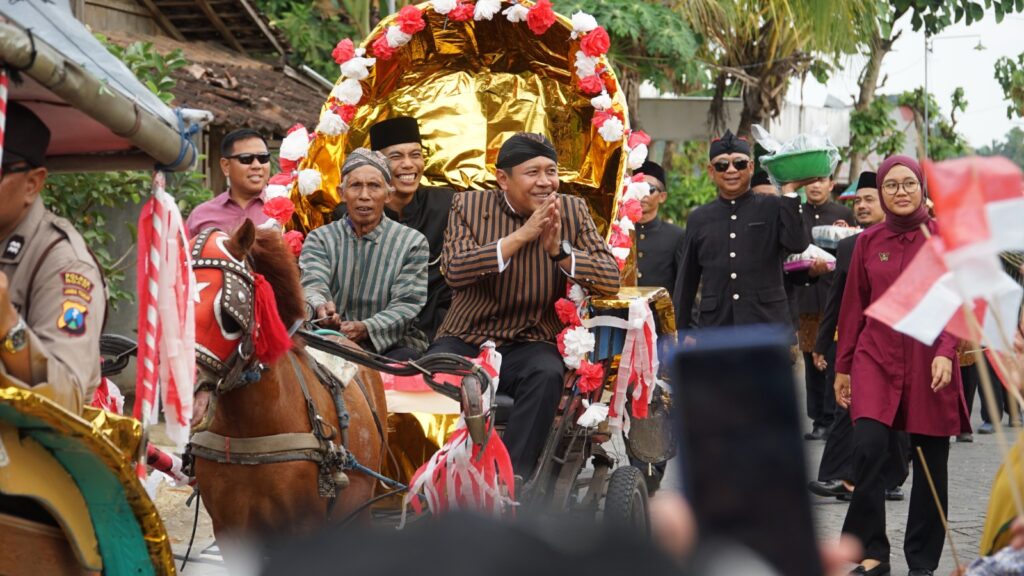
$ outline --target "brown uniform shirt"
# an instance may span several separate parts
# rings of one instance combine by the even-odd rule
[[[107,294],[98,268],[82,237],[67,220],[56,216],[45,209],[40,198],[30,209],[15,230],[7,237],[0,240],[0,270],[8,276],[11,301],[27,325],[28,349],[31,356],[32,382],[22,382],[8,374],[5,365],[0,361],[0,382],[26,387],[53,400],[77,414],[100,382],[100,356],[99,341],[104,321]]]

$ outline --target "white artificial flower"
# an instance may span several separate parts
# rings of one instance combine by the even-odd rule
[[[321,114],[320,121],[315,131],[326,136],[336,136],[348,131],[349,127],[339,115],[329,110]]]
[[[596,74],[596,70],[598,63],[598,58],[588,56],[580,50],[575,53],[575,65],[577,76],[582,79]]]
[[[601,136],[606,142],[613,143],[621,141],[624,135],[624,126],[621,120],[614,116],[611,116],[604,121],[598,129],[598,131]]]
[[[302,127],[288,134],[283,140],[280,147],[280,157],[288,160],[297,161],[305,157],[308,151],[309,145],[309,137],[306,129]]]
[[[592,15],[579,11],[571,15],[571,21],[573,29],[571,36],[572,39],[576,39],[582,35],[597,28],[598,24],[596,20]]]
[[[625,191],[623,194],[623,201],[633,199],[640,200],[650,194],[650,184],[645,181],[637,182],[629,180],[626,185]]]
[[[431,4],[435,13],[443,15],[446,15],[457,6],[459,0],[433,0]]]
[[[615,258],[622,260],[627,260],[630,254],[631,249],[628,247],[610,247],[610,250]]]
[[[344,77],[357,80],[365,79],[369,74],[368,68],[373,66],[376,62],[376,58],[366,58],[358,56],[354,57],[342,64],[340,68],[341,73]]]
[[[315,169],[304,169],[298,172],[298,187],[300,192],[303,196],[307,196],[315,192],[320,188],[322,179],[319,171]]]
[[[363,47],[356,47],[354,51],[354,57],[364,57],[366,53],[366,49]]]
[[[573,356],[567,355],[562,358],[567,368],[575,370],[579,368],[583,359],[578,356]]]
[[[529,10],[520,4],[516,3],[506,8],[502,13],[507,16],[508,21],[514,23],[526,21]]]
[[[275,218],[269,218],[268,220],[257,226],[257,229],[264,230],[273,230],[275,229],[279,230],[283,227],[281,225]]]
[[[264,190],[264,199],[267,201],[279,197],[290,197],[291,187],[275,184],[269,184]]]
[[[586,293],[584,289],[577,284],[572,284],[568,294],[568,298],[572,301],[578,306],[581,304],[586,297]]]
[[[357,105],[362,98],[363,94],[362,86],[360,81],[352,78],[348,78],[335,86],[332,90],[331,95],[341,103],[351,105]]]
[[[607,404],[599,403],[589,404],[587,400],[582,400],[586,409],[577,421],[577,425],[586,428],[593,428],[597,426],[602,422],[607,420],[609,408]]]
[[[623,217],[616,222],[622,234],[628,234],[630,231],[635,230],[635,225],[629,218]]]
[[[628,165],[631,170],[636,170],[640,168],[646,160],[648,155],[648,147],[644,144],[639,144],[638,146],[630,150],[628,156]]]
[[[594,109],[600,111],[608,110],[612,108],[612,99],[605,90],[600,95],[591,99],[591,104]]]
[[[594,351],[595,345],[595,337],[588,329],[582,326],[577,326],[566,332],[563,342],[565,351],[565,356],[571,356],[581,358]]]
[[[408,43],[412,37],[411,35],[403,32],[399,26],[395,25],[390,25],[386,31],[386,41],[391,48],[398,48]]]
[[[501,0],[478,0],[474,10],[474,19],[478,21],[481,20],[491,20],[493,16],[501,11]]]

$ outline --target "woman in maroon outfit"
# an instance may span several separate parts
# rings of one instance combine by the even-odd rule
[[[929,347],[863,314],[896,280],[927,240],[920,226],[925,225],[933,234],[938,227],[927,213],[922,173],[917,161],[905,156],[894,156],[885,160],[876,174],[887,220],[861,233],[855,245],[839,317],[835,388],[838,403],[848,408],[854,422],[855,460],[855,489],[842,531],[859,537],[865,549],[863,562],[850,574],[889,575],[889,542],[886,535],[883,467],[894,438],[893,429],[910,433],[914,476],[904,549],[911,576],[930,575],[937,568],[944,543],[944,530],[915,448],[921,447],[943,505],[947,509],[947,468],[949,437],[971,430],[956,361],[956,338],[945,332]]]

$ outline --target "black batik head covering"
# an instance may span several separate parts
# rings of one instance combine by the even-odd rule
[[[519,132],[508,139],[500,148],[496,163],[498,169],[507,170],[534,158],[541,156],[548,158],[557,163],[557,153],[551,141],[545,135],[537,133]]]
[[[401,116],[379,122],[371,126],[369,132],[371,149],[375,151],[381,150],[394,145],[410,143],[422,143],[418,122],[414,117]]]
[[[740,153],[750,156],[751,152],[750,143],[744,138],[735,136],[730,130],[726,130],[724,134],[719,138],[712,140],[709,149],[709,159],[713,159],[721,154]]]
[[[856,190],[860,190],[866,188],[872,188],[877,189],[877,173],[870,171],[865,171],[860,174]]]
[[[391,184],[392,177],[387,158],[380,151],[372,151],[365,148],[357,148],[347,155],[342,167],[341,174],[343,177],[359,167],[366,166],[371,166],[379,170],[382,174],[387,184]]]
[[[667,184],[665,171],[662,166],[649,160],[646,160],[637,171],[638,172],[656,178],[664,188]]]

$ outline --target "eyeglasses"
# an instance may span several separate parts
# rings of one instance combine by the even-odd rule
[[[912,180],[908,179],[903,181],[902,183],[894,181],[887,181],[882,184],[882,189],[888,196],[896,196],[901,188],[910,196],[919,190],[920,184],[917,180]]]
[[[721,160],[714,163],[712,165],[716,172],[723,173],[729,170],[730,164],[739,171],[747,169],[751,161],[747,159],[733,159],[731,160]]]
[[[241,164],[250,165],[255,161],[257,161],[261,164],[269,164],[271,156],[269,153],[256,154],[252,153],[244,153],[236,155],[230,156],[226,158],[238,160]]]

